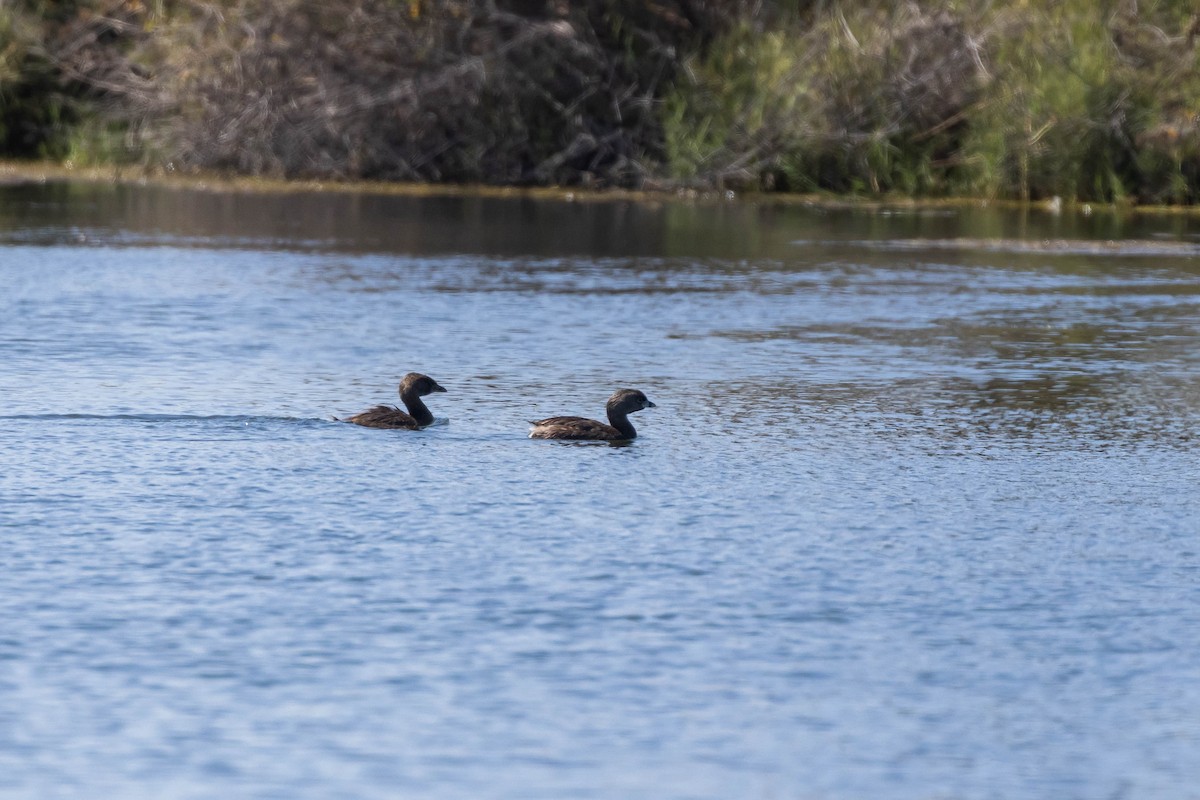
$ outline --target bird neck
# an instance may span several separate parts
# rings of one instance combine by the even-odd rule
[[[607,409],[608,422],[621,433],[625,438],[632,439],[636,437],[636,430],[629,420],[626,412],[619,409]]]
[[[420,396],[411,392],[407,393],[403,392],[400,395],[401,399],[409,413],[416,421],[420,426],[426,426],[433,423],[434,417],[422,400]]]

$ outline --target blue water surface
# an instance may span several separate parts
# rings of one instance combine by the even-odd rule
[[[0,189],[0,796],[18,798],[1200,798],[1200,225],[1188,219],[979,210],[833,210],[766,204],[679,204],[302,193],[244,194],[147,187],[54,184]],[[658,406],[633,416],[641,436],[627,445],[529,441],[526,421],[554,414],[602,415],[606,396],[620,386],[641,388]],[[426,371],[449,390],[429,399],[439,423],[421,432],[368,430],[332,420],[394,397],[400,375]]]

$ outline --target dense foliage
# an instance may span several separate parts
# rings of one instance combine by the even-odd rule
[[[1192,203],[1200,199],[1200,22],[1191,0],[944,0],[938,3],[716,0],[257,0],[0,0],[0,155],[227,171],[284,177],[475,182],[503,184],[681,185],[847,192]]]

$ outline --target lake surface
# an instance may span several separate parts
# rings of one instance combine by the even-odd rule
[[[18,798],[1200,798],[1200,219],[982,210],[835,210],[765,204],[591,202],[305,193],[241,194],[146,187],[50,184],[0,189],[0,796]],[[625,446],[527,440],[527,420],[558,414],[600,416],[610,392],[640,387],[658,406],[633,416],[641,436]],[[449,390],[429,399],[439,423],[421,432],[370,430],[331,421],[394,397],[401,374],[426,371]]]

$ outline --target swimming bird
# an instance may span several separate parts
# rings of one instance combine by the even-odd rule
[[[553,417],[531,422],[532,427],[528,438],[543,439],[620,441],[635,439],[638,433],[628,419],[628,414],[644,409],[657,407],[640,390],[619,389],[607,401],[606,408],[609,424],[586,418],[569,416]]]
[[[341,421],[377,428],[417,430],[433,423],[434,417],[420,398],[433,393],[447,391],[434,380],[423,374],[412,372],[405,375],[399,385],[399,395],[409,413],[392,406],[379,405]]]

